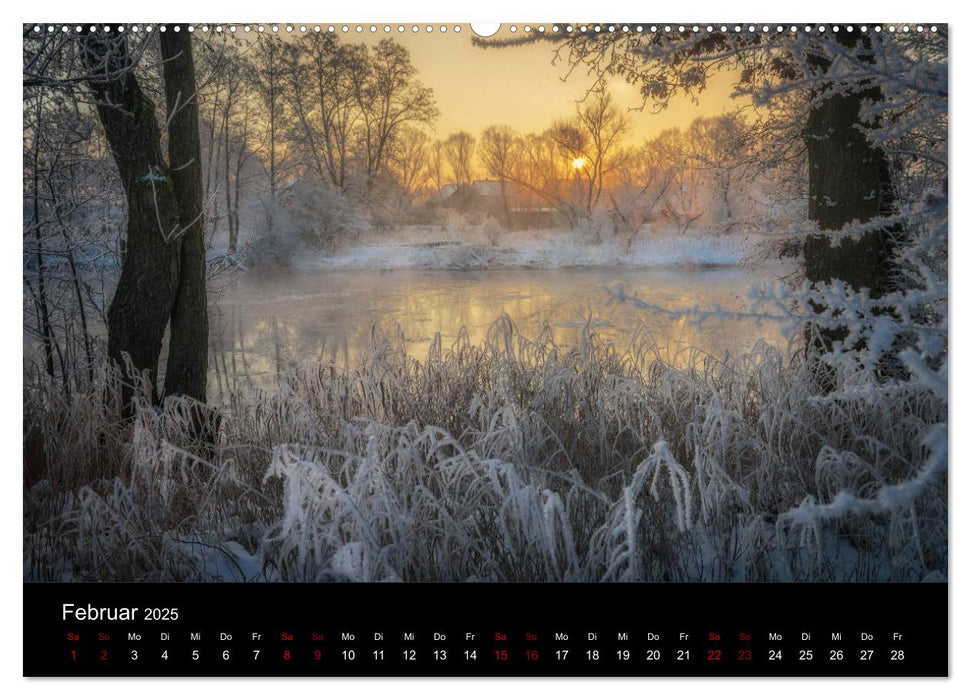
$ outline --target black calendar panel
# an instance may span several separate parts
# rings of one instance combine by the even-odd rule
[[[535,585],[487,584],[25,584],[25,676],[582,676],[947,676],[947,584],[821,585],[783,584],[567,584]]]

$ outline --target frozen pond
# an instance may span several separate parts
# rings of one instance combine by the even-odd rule
[[[247,274],[223,294],[211,317],[211,371],[216,362],[223,382],[270,386],[277,371],[292,361],[354,362],[367,347],[374,326],[391,336],[400,331],[408,353],[422,360],[437,331],[441,333],[443,346],[449,347],[464,326],[473,342],[482,342],[490,325],[503,313],[508,314],[522,333],[534,338],[548,322],[559,345],[574,345],[588,321],[598,334],[625,350],[638,326],[646,327],[668,358],[685,358],[689,347],[721,357],[748,351],[759,338],[784,346],[777,324],[711,318],[699,326],[690,320],[635,308],[628,303],[609,303],[606,289],[622,284],[627,293],[668,309],[721,307],[738,312],[749,309],[748,290],[785,272],[781,269],[755,270],[732,267],[684,268],[586,268],[473,270],[321,270]]]

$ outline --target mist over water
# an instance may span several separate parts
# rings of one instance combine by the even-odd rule
[[[718,319],[708,319],[702,324],[609,301],[605,288],[622,284],[627,293],[668,309],[720,307],[737,312],[749,309],[748,289],[769,279],[765,269],[718,268],[610,268],[469,270],[367,270],[295,271],[246,275],[220,298],[211,319],[210,371],[229,387],[272,387],[277,372],[294,362],[356,363],[369,345],[374,328],[395,339],[399,330],[408,354],[422,360],[438,331],[444,347],[451,346],[464,326],[472,343],[480,343],[494,320],[506,313],[526,337],[535,338],[548,322],[557,343],[564,348],[575,345],[588,322],[600,336],[624,351],[639,327],[651,333],[665,358],[685,364],[691,348],[719,357],[747,352],[760,338],[784,348],[788,342],[777,323]]]

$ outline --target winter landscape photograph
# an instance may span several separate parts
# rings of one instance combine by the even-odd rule
[[[948,27],[944,25],[661,25],[566,23],[506,26],[484,37],[464,25],[23,25],[23,576],[25,582],[940,582],[948,579]]]

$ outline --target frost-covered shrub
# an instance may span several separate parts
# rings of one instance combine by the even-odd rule
[[[607,240],[613,240],[619,231],[608,211],[602,208],[598,208],[589,214],[579,219],[574,227],[578,242],[585,244],[599,244]]]
[[[799,236],[784,237],[779,235],[771,237],[754,237],[750,238],[748,250],[738,263],[743,266],[759,266],[768,261],[791,259],[801,259],[803,254],[803,239]]]
[[[264,196],[255,207],[255,234],[248,250],[248,262],[256,266],[288,267],[295,256],[308,249],[332,253],[357,240],[360,235],[371,230],[367,212],[361,203],[329,186],[319,184],[317,180],[308,177],[291,182],[280,190],[276,201]]]
[[[247,263],[256,267],[289,267],[294,257],[301,248],[301,240],[300,229],[293,223],[288,214],[279,204],[268,197],[262,197],[255,206],[257,213],[254,217],[256,230],[251,243],[247,250]]]
[[[330,186],[320,184],[317,180],[308,177],[299,179],[286,185],[278,194],[281,207],[288,217],[285,225],[294,227],[301,242],[309,248],[332,252],[342,246],[353,242],[370,227],[367,213],[361,204]]]
[[[350,176],[348,190],[349,197],[365,210],[370,228],[385,231],[394,229],[403,222],[412,220],[414,216],[413,193],[401,186],[394,177],[386,173],[372,174],[369,183],[363,173],[355,173]],[[367,231],[366,227],[360,231]]]
[[[504,228],[495,218],[488,214],[474,213],[463,213],[454,209],[444,208],[441,211],[443,231],[451,238],[471,243],[477,243],[494,246],[498,245]]]
[[[588,333],[575,348],[557,347],[548,329],[532,340],[518,334],[508,317],[495,322],[483,344],[473,345],[465,334],[448,349],[435,341],[423,361],[407,356],[400,341],[377,335],[369,353],[352,367],[312,363],[287,371],[279,388],[254,397],[234,396],[225,404],[217,445],[193,446],[178,401],[159,412],[145,404],[132,424],[120,423],[111,411],[87,411],[106,390],[102,381],[64,397],[57,382],[26,386],[25,433],[40,436],[42,458],[24,495],[24,570],[26,580],[95,580],[726,581],[912,581],[947,576],[946,398],[919,383],[859,391],[861,369],[837,365],[833,395],[819,395],[811,365],[764,344],[744,356],[719,361],[699,354],[673,367],[643,332],[624,353]],[[97,454],[105,466],[65,481],[74,464],[95,464]]]
[[[494,246],[498,245],[503,228],[499,222],[491,216],[486,216],[478,227],[480,236],[490,245]]]
[[[444,231],[450,236],[461,238],[465,237],[468,233],[472,226],[468,217],[461,212],[451,208],[443,208],[440,213],[442,218],[442,226]]]

